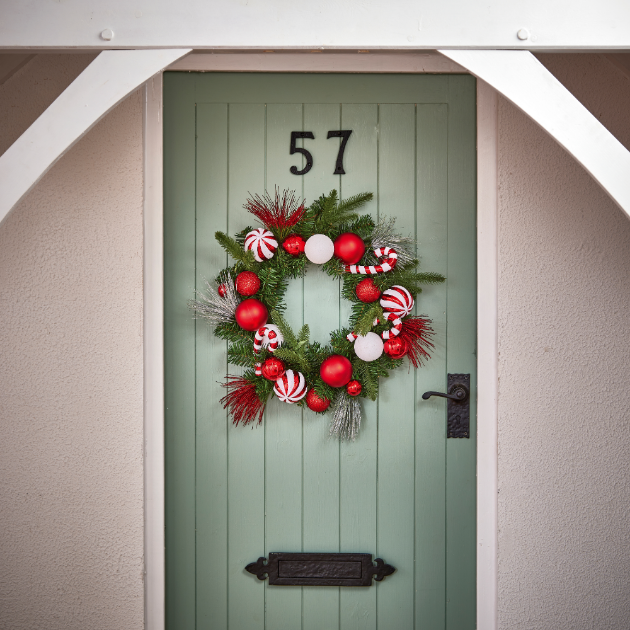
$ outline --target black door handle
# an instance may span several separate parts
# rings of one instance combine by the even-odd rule
[[[422,395],[422,400],[427,400],[432,396],[442,397],[448,399],[447,410],[447,438],[469,438],[470,410],[470,374],[448,374],[448,382],[447,393],[428,391]]]
[[[463,386],[457,386],[453,388],[452,387],[449,394],[440,392],[430,391],[425,392],[422,396],[423,400],[428,400],[432,396],[436,396],[454,400],[459,402],[463,402],[467,399],[469,394],[467,389]]]

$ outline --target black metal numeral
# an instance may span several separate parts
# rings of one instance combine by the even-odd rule
[[[338,175],[342,175],[346,173],[343,167],[343,159],[346,146],[349,138],[353,130],[342,130],[336,131],[332,130],[328,132],[327,139],[334,138],[342,138],[342,140],[337,157],[335,170],[333,174]]]
[[[296,141],[298,138],[307,139],[314,139],[314,135],[313,132],[307,132],[293,131],[291,133],[290,154],[300,153],[303,154],[306,160],[306,165],[302,170],[298,170],[296,166],[291,166],[290,172],[295,175],[304,175],[310,171],[313,165],[313,158],[311,153],[307,150],[296,146]]]

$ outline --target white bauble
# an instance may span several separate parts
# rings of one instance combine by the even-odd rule
[[[330,238],[323,234],[315,234],[306,241],[304,252],[309,261],[316,264],[323,264],[329,261],[332,257],[334,253],[334,243]]]
[[[384,346],[383,341],[379,335],[370,331],[364,336],[358,336],[354,343],[355,354],[361,359],[367,362],[373,361],[377,359],[382,355]]]

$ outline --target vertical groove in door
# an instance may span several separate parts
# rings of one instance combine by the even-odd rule
[[[430,351],[431,359],[416,372],[415,387],[416,440],[415,445],[415,535],[414,539],[416,563],[415,572],[415,627],[444,628],[446,598],[445,583],[445,477],[446,455],[445,410],[444,401],[432,398],[426,402],[420,398],[420,393],[429,390],[439,391],[445,384],[447,343],[446,328],[445,285],[426,286],[416,301],[415,314],[429,314],[433,322],[435,347]],[[446,215],[448,209],[446,201],[448,157],[447,152],[447,105],[418,104],[416,108],[417,139],[416,144],[416,235],[421,271],[431,270],[446,275],[446,240],[447,236]]]
[[[229,458],[230,450],[230,421],[229,414],[226,409],[226,517],[226,591],[227,595],[226,600],[226,628],[229,630],[230,624],[230,584],[228,579],[230,567],[230,539],[229,516],[230,505],[229,501],[230,491],[229,474],[230,462]],[[226,128],[226,178],[225,182],[226,190],[226,204],[225,208],[226,216],[226,233],[231,234],[229,217],[230,197],[230,189],[229,185],[230,177],[230,104],[227,105]],[[227,357],[227,349],[226,349],[225,370],[225,374],[229,374],[229,363]],[[226,341],[226,348],[228,345]]]

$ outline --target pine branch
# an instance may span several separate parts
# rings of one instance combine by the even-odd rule
[[[228,361],[230,364],[244,367],[253,368],[256,362],[260,360],[260,357],[253,352],[253,342],[249,339],[239,339],[239,340],[230,344],[227,354]]]
[[[384,320],[383,310],[379,303],[375,302],[376,303],[369,304],[358,317],[356,323],[354,332],[358,335],[365,335],[373,329],[374,321],[378,318],[382,323]]]
[[[278,327],[283,336],[284,340],[283,345],[285,349],[295,349],[298,344],[297,340],[291,328],[283,317],[276,309],[271,311],[271,317],[273,321]]]
[[[241,263],[244,268],[248,270],[253,271],[257,269],[258,265],[255,260],[253,252],[250,250],[244,250],[243,248],[238,242],[227,235],[219,231],[215,232],[215,238],[219,243],[233,259]]]
[[[279,347],[274,353],[274,356],[283,361],[298,368],[298,370],[304,374],[310,372],[310,364],[304,355],[294,350],[283,347]]]
[[[306,324],[304,324],[298,335],[297,342],[298,340],[298,345],[304,344],[308,344],[310,336],[310,331],[309,326]]]

